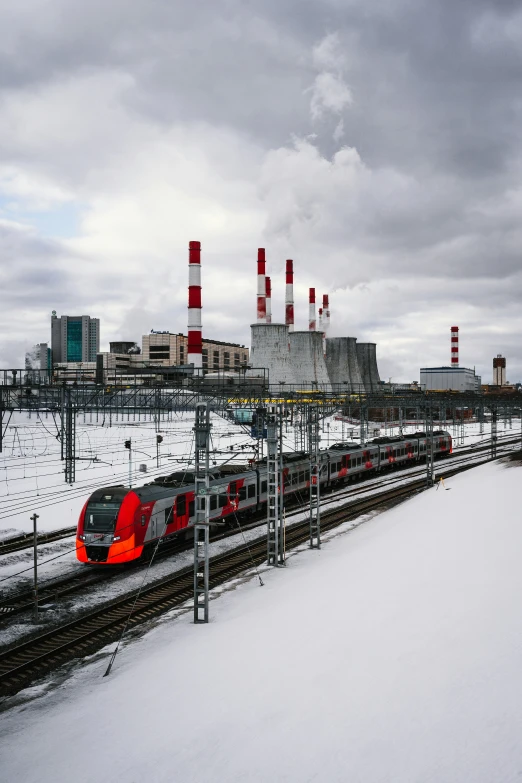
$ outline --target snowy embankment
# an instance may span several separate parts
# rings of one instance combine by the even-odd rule
[[[304,549],[290,558],[286,568],[266,571],[262,589],[255,580],[240,582],[211,603],[211,624],[194,627],[190,614],[172,615],[138,641],[129,642],[120,653],[110,678],[102,678],[108,658],[96,656],[59,688],[41,686],[26,692],[26,702],[1,715],[2,745],[0,760],[5,779],[36,783],[62,781],[128,783],[281,781],[378,782],[487,783],[519,779],[522,768],[522,676],[520,664],[522,621],[518,605],[522,584],[519,502],[520,466],[485,465],[446,482],[451,491],[432,489],[381,515],[345,536],[341,528],[319,552]]]

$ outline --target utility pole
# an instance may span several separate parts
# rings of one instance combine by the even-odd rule
[[[194,528],[194,624],[208,623],[209,617],[209,520],[210,512],[209,479],[210,421],[210,407],[208,402],[204,403],[197,403],[194,428],[195,436],[195,490],[196,522]]]
[[[131,439],[127,439],[124,443],[125,448],[128,449],[129,455],[128,463],[129,479],[129,488],[132,488],[132,443]]]
[[[283,489],[283,476],[281,468],[279,429],[280,406],[271,404],[268,408],[267,421],[267,564],[275,566],[284,565],[285,557],[281,513]]]
[[[37,519],[40,517],[35,512],[31,518],[33,525],[33,538],[34,560],[34,611],[35,619],[38,619],[38,592],[37,569]]]
[[[319,411],[317,405],[311,405],[309,409],[308,430],[308,437],[310,453],[310,509],[309,513],[310,527],[309,544],[310,548],[320,548],[321,544],[320,511],[320,468],[321,470],[319,447],[320,440],[319,425]]]

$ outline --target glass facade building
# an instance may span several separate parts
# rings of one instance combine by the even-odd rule
[[[57,316],[54,310],[51,319],[51,332],[52,336],[51,345],[53,364],[72,362],[95,362],[100,349],[100,320],[87,315],[77,316]]]

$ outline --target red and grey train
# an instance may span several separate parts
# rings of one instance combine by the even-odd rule
[[[195,524],[195,499],[194,474],[190,472],[177,472],[140,487],[131,489],[121,486],[109,487],[95,491],[85,504],[80,515],[77,531],[76,548],[77,559],[85,563],[110,565],[126,563],[141,558],[156,545],[159,539],[169,539]],[[412,465],[426,458],[427,440],[425,433],[416,433],[403,437],[384,437],[375,439],[362,446],[356,443],[340,443],[320,452],[321,468],[321,484],[334,485],[392,468]],[[219,493],[209,495],[211,521],[217,522],[235,514],[245,517],[259,511],[267,502],[266,460],[245,471],[224,476],[216,469],[209,484],[219,489]],[[283,492],[284,496],[302,493],[305,497],[310,485],[310,469],[309,458],[307,454],[285,453],[283,468]],[[452,439],[448,432],[440,430],[434,432],[434,457],[440,457],[452,453]]]

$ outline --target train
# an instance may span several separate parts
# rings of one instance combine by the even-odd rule
[[[146,558],[157,544],[185,534],[195,523],[195,474],[188,469],[160,477],[140,487],[110,486],[94,491],[86,502],[79,517],[76,539],[76,556],[80,562],[103,566],[123,564]],[[428,440],[425,431],[405,436],[379,437],[363,445],[353,442],[335,444],[319,452],[319,483],[332,487],[386,470],[413,465],[426,459]],[[212,471],[210,477],[209,512],[211,525],[246,518],[261,511],[267,502],[267,466],[265,458],[250,466],[233,467],[227,464]],[[283,455],[282,486],[279,491],[284,497],[307,499],[310,486],[310,456],[304,453],[289,452]],[[451,433],[437,429],[433,434],[435,458],[449,455],[453,451]]]

